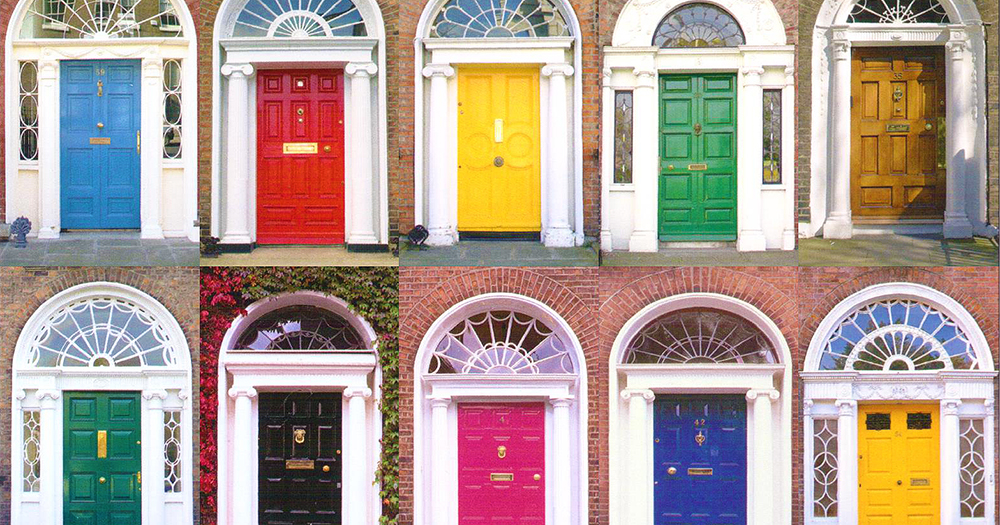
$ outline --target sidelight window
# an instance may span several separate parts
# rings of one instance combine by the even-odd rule
[[[182,488],[181,414],[181,412],[177,410],[164,411],[164,493],[182,493]]]
[[[150,37],[183,37],[177,18],[177,12],[171,0],[81,0],[73,2],[66,0],[32,0],[18,36],[23,39],[46,38],[71,39],[108,39]]]
[[[615,91],[614,132],[614,183],[632,183],[632,155],[633,133],[633,92],[625,90]]]
[[[980,518],[985,517],[986,507],[986,482],[987,474],[984,447],[986,437],[985,428],[985,421],[981,419],[962,419],[960,423],[960,492],[961,518]]]
[[[40,412],[36,410],[23,411],[23,422],[22,433],[23,437],[22,450],[23,465],[22,478],[22,492],[31,493],[40,492],[41,465],[41,435]]]
[[[21,61],[19,69],[20,147],[20,160],[33,161],[38,160],[38,94],[37,61]]]
[[[717,364],[722,363],[745,364],[774,364],[779,362],[774,347],[757,326],[743,318],[720,310],[708,309],[691,309],[668,313],[656,319],[644,327],[629,343],[623,360],[624,364]]]
[[[182,129],[181,90],[182,80],[181,75],[182,71],[180,60],[170,59],[164,62],[163,71],[163,87],[164,91],[163,108],[163,159],[181,159],[182,149],[181,141],[182,137]]]
[[[923,23],[940,24],[949,24],[950,20],[944,7],[936,0],[860,0],[855,4],[848,17],[849,23],[905,24]]]
[[[781,169],[781,123],[782,119],[781,108],[781,90],[775,89],[763,90],[763,184],[781,184],[782,180]]]
[[[836,419],[818,419],[814,421],[813,456],[813,515],[818,518],[830,518],[837,517],[838,505],[837,493],[838,473],[838,446],[837,423]]]
[[[652,45],[663,48],[718,47],[734,47],[746,44],[744,33],[735,18],[723,9],[708,3],[688,3],[669,13],[660,23],[654,34]]]
[[[500,38],[523,37],[558,37],[571,36],[571,31],[558,7],[550,0],[449,0],[440,9],[431,28],[431,36],[443,38]]]

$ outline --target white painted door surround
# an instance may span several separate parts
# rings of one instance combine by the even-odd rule
[[[184,332],[168,310],[148,294],[128,286],[109,282],[96,282],[77,285],[49,298],[32,314],[19,335],[14,351],[11,448],[11,524],[60,525],[63,518],[63,393],[69,391],[133,391],[141,393],[141,466],[145,488],[141,497],[143,525],[166,525],[193,521],[192,378],[190,352]],[[167,453],[166,444],[177,454]]]
[[[903,233],[940,233],[946,238],[960,238],[975,235],[995,236],[997,227],[988,223],[987,204],[986,47],[983,23],[972,0],[937,0],[931,3],[937,16],[933,20],[904,12],[899,17],[860,21],[851,14],[865,6],[871,0],[825,0],[818,14],[813,37],[812,76],[812,115],[810,205],[810,222],[800,222],[800,234],[807,237],[821,235],[826,238],[849,238],[856,234],[896,232]],[[852,47],[943,46],[946,50],[946,140],[947,168],[945,211],[942,223],[871,225],[854,224],[851,214],[850,146],[851,140],[851,69]]]
[[[795,246],[794,217],[794,105],[794,46],[787,43],[784,23],[770,0],[755,2],[721,0],[712,3],[728,12],[738,23],[745,37],[745,45],[731,47],[663,48],[653,45],[655,33],[661,21],[671,13],[691,2],[687,0],[629,0],[616,21],[611,45],[604,48],[602,111],[603,128],[601,250],[658,251],[659,139],[659,110],[658,75],[670,73],[733,72],[737,78],[737,200],[737,248],[741,251],[758,251],[768,249],[792,250]],[[781,95],[780,153],[781,165],[780,183],[763,183],[762,130],[764,126],[762,94],[764,90],[779,90]],[[616,91],[633,92],[632,182],[615,183],[614,172],[616,168],[614,135]]]
[[[995,384],[997,376],[987,340],[969,312],[954,299],[934,289],[918,284],[896,282],[870,286],[847,297],[826,315],[811,339],[802,374],[803,385],[805,522],[811,524],[857,525],[858,521],[858,405],[866,403],[940,403],[940,507],[942,524],[982,525],[995,523]]]

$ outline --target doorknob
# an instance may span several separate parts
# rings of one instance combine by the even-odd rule
[[[104,125],[102,122],[98,122],[96,125],[97,128],[99,129],[103,129]]]
[[[897,480],[897,485],[902,485],[902,481],[901,480]]]
[[[322,467],[322,471],[325,472],[329,472],[330,470],[330,469],[329,465],[325,465]]]
[[[100,484],[105,484],[106,482],[106,478],[102,476],[103,477],[100,477],[98,481],[99,481]]]
[[[331,146],[327,145],[323,147],[324,152],[330,152],[331,150]]]
[[[537,481],[541,479],[541,475],[539,474],[535,474],[533,477],[534,480]]]
[[[669,467],[667,471],[668,474],[671,475],[675,475],[677,471],[678,470],[674,467]]]

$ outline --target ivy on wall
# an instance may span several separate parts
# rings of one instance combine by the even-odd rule
[[[381,525],[396,525],[398,512],[399,391],[398,312],[398,271],[394,268],[289,268],[263,267],[259,268],[204,268],[201,274],[201,418],[200,422],[201,442],[200,458],[201,470],[201,524],[217,525],[217,461],[218,359],[222,339],[234,319],[245,312],[245,307],[258,300],[281,293],[308,290],[317,291],[343,299],[356,314],[362,317],[372,326],[378,337],[379,361],[382,372],[382,395],[380,408],[383,422],[382,455],[375,475],[380,487],[383,506]]]

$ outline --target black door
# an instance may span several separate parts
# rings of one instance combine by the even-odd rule
[[[341,395],[333,393],[263,393],[259,400],[259,525],[339,525],[341,521]]]

